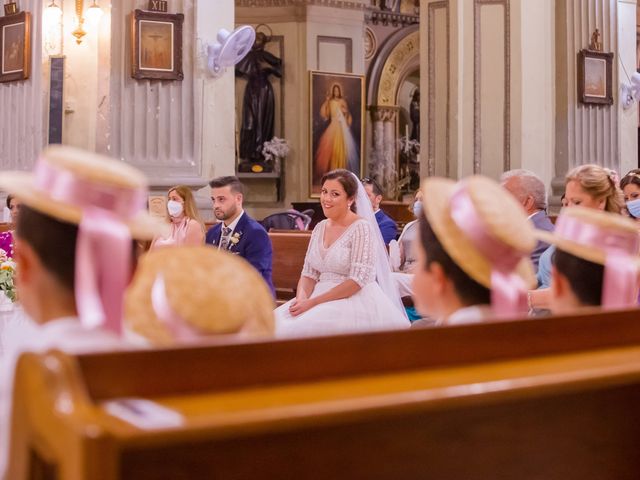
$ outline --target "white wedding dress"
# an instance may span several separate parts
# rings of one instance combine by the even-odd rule
[[[277,337],[324,335],[358,331],[400,328],[406,328],[410,325],[406,316],[383,291],[376,281],[375,254],[374,241],[370,223],[363,219],[358,219],[332,244],[326,249],[323,242],[326,220],[319,223],[314,229],[306,255],[302,275],[317,281],[311,296],[315,297],[328,291],[348,279],[355,281],[362,288],[349,298],[322,303],[296,317],[289,313],[290,301],[275,310]]]

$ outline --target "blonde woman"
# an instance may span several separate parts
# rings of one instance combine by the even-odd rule
[[[624,206],[623,194],[619,188],[615,171],[594,164],[587,164],[575,168],[568,173],[565,178],[565,199],[568,208],[578,206],[617,214],[621,214]],[[531,308],[547,308],[549,299],[548,294],[548,288],[550,284],[552,258],[556,248],[552,246],[541,255],[538,272],[539,289],[530,292],[529,299]]]
[[[194,197],[189,187],[181,185],[171,188],[168,192],[167,212],[171,226],[170,236],[166,237],[155,237],[152,243],[150,249],[167,246],[198,245],[204,244],[204,226],[199,216],[196,206]]]

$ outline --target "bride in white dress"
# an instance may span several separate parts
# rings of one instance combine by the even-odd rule
[[[303,269],[298,285],[296,298],[276,309],[276,337],[332,334],[356,331],[410,327],[391,274],[385,247],[366,193],[360,182],[354,174],[346,170],[335,170],[326,174],[322,180],[321,205],[327,219],[317,224],[313,232],[307,252]]]

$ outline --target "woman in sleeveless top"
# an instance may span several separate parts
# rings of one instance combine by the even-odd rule
[[[171,224],[171,229],[169,237],[158,237],[153,240],[150,249],[168,246],[195,245],[202,245],[204,242],[204,227],[198,213],[193,195],[189,187],[181,186],[172,187],[168,193],[167,211],[169,220]]]

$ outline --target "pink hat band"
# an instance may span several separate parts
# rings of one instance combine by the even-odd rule
[[[75,295],[79,318],[87,328],[102,326],[117,333],[121,332],[122,327],[123,295],[131,273],[132,239],[129,229],[125,223],[144,209],[147,192],[145,188],[129,188],[105,185],[79,177],[72,172],[51,166],[46,160],[40,159],[35,166],[34,175],[34,185],[42,191],[47,192],[52,199],[77,207],[83,211],[79,226],[76,250],[75,283]]]
[[[515,315],[527,312],[527,287],[523,279],[515,273],[515,268],[527,256],[501,240],[491,233],[477,211],[469,194],[464,185],[461,185],[453,195],[450,201],[450,214],[455,224],[478,251],[491,265],[491,302],[492,310],[498,315]]]
[[[146,189],[138,189],[106,185],[79,177],[72,172],[55,167],[41,158],[35,166],[34,175],[34,185],[39,189],[48,193],[52,199],[69,204],[81,209],[92,207],[108,211],[124,220],[129,220],[145,208],[147,196]]]
[[[636,256],[640,251],[640,236],[637,232],[614,230],[592,224],[570,215],[560,215],[556,223],[554,235],[562,239],[584,246],[604,251],[605,255],[603,286],[601,305],[607,308],[623,308],[638,305],[638,276],[639,270]]]

